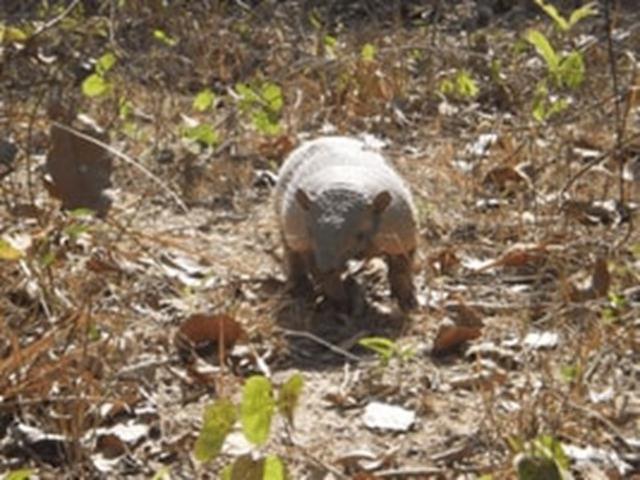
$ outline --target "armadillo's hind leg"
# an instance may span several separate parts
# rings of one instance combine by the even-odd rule
[[[297,252],[285,247],[285,263],[288,287],[294,295],[299,295],[303,296],[308,294],[313,291],[313,287],[309,277],[309,271],[308,254],[305,252]]]
[[[388,273],[388,277],[392,296],[396,298],[401,309],[405,311],[414,309],[418,306],[413,279],[413,271],[412,273],[414,251],[409,253],[398,255],[387,255]]]

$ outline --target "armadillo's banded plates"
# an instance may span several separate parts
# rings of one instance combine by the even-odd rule
[[[301,187],[314,201],[321,201],[325,198],[336,198],[332,196],[323,196],[324,192],[331,190],[353,191],[355,195],[367,201],[372,201],[377,194],[383,191],[388,191],[392,197],[391,203],[382,216],[380,228],[373,243],[380,251],[391,254],[399,254],[414,250],[416,243],[416,216],[410,192],[404,182],[396,172],[379,153],[360,140],[347,137],[324,137],[305,143],[293,151],[281,167],[275,193],[275,208],[288,245],[294,249],[305,249],[309,247],[304,220],[304,213],[295,199],[295,192]]]

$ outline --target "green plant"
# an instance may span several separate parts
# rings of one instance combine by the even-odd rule
[[[206,147],[210,147],[219,143],[219,137],[218,133],[212,125],[194,120],[188,120],[189,124],[183,127],[182,134],[185,139],[195,142]],[[205,89],[197,93],[192,103],[192,108],[196,111],[202,113],[211,109],[215,102],[215,94],[209,89]]]
[[[534,0],[537,5],[553,20],[556,27],[563,32],[567,32],[579,22],[583,19],[597,14],[597,6],[596,2],[590,2],[574,10],[570,15],[568,19],[564,18],[557,10],[554,5],[545,3],[544,0]]]
[[[471,76],[469,72],[465,70],[456,70],[453,75],[446,78],[440,82],[438,89],[440,92],[448,97],[460,100],[474,99],[478,95],[479,89],[475,80]]]
[[[556,92],[564,89],[575,90],[581,86],[585,77],[585,68],[583,54],[575,48],[563,53],[554,47],[546,35],[537,29],[529,29],[524,36],[525,41],[532,46],[540,57],[544,60],[547,70],[547,77],[541,80],[536,87],[532,109],[532,114],[535,120],[541,123],[556,114],[565,110],[569,104],[569,99]],[[568,19],[564,18],[552,4],[548,4],[541,0],[535,0],[536,4],[551,18],[560,34],[566,37],[572,28],[583,19],[595,15],[597,11],[594,3],[587,4],[573,11]],[[550,85],[552,86],[554,91],[550,90]]]
[[[239,105],[241,112],[249,117],[254,127],[260,132],[267,135],[276,135],[280,133],[281,129],[279,121],[284,102],[282,91],[279,85],[268,81],[263,81],[252,84],[238,83],[235,88],[238,98]]]
[[[117,62],[116,56],[112,52],[107,52],[98,59],[95,66],[95,72],[87,77],[82,84],[82,91],[84,95],[91,98],[96,97],[100,97],[108,95],[112,90],[113,84],[107,77],[108,73]]]
[[[160,42],[170,47],[171,47],[177,44],[177,40],[171,37],[165,32],[163,30],[157,29],[153,31],[153,37]]]
[[[411,347],[402,347],[392,340],[382,337],[368,337],[360,340],[358,343],[362,346],[376,353],[382,366],[387,366],[392,359],[395,358],[405,361],[413,357],[415,353]]]
[[[534,480],[544,478],[550,480],[568,480],[572,478],[569,469],[570,463],[560,441],[550,435],[540,435],[528,443],[514,437],[507,439],[513,451],[518,454],[515,458],[515,468],[519,480]]]
[[[211,461],[219,455],[226,438],[239,420],[246,439],[257,447],[264,445],[269,437],[273,417],[276,410],[292,425],[294,412],[302,392],[303,382],[301,375],[295,374],[284,383],[275,394],[271,382],[264,376],[254,376],[247,379],[244,386],[241,403],[237,405],[227,399],[220,399],[205,409],[203,426],[196,442],[194,452],[196,459],[202,462]],[[232,464],[225,467],[222,478],[227,479],[243,478],[249,480],[283,480],[288,478],[286,467],[277,455],[268,455],[256,460],[251,454],[238,457]]]
[[[32,476],[36,474],[35,470],[31,469],[19,469],[21,470],[16,470],[8,472],[3,478],[6,480],[29,480]]]

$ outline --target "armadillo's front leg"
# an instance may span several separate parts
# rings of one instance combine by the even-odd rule
[[[312,291],[312,285],[309,276],[309,266],[307,258],[309,253],[305,252],[296,252],[285,246],[285,252],[286,274],[289,288],[296,294],[300,295],[304,295]]]
[[[322,290],[325,295],[331,302],[340,307],[347,307],[349,298],[347,290],[341,276],[341,271],[336,271],[320,275],[320,282]]]
[[[415,292],[412,269],[414,251],[407,254],[393,255],[387,255],[388,273],[388,277],[392,294],[398,301],[400,308],[405,311],[415,309],[418,305]]]

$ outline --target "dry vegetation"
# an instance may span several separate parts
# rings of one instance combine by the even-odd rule
[[[613,1],[609,25],[604,4],[565,33],[534,2],[430,1],[67,1],[1,1],[0,14],[0,473],[27,468],[38,478],[220,478],[220,468],[247,450],[233,437],[217,460],[202,464],[192,456],[205,406],[219,398],[238,399],[247,376],[262,373],[278,384],[298,370],[305,381],[294,429],[275,421],[265,452],[280,455],[293,479],[516,478],[516,466],[546,455],[576,479],[640,478],[640,239],[635,229],[640,169],[640,14],[634,1]],[[406,317],[389,300],[379,261],[361,267],[357,275],[367,300],[350,316],[286,294],[279,263],[281,250],[269,203],[273,176],[285,154],[301,140],[329,132],[374,136],[410,184],[420,210],[421,242],[416,274],[421,308]],[[583,82],[559,81],[526,36],[531,28],[543,33],[560,59],[576,51],[586,65]],[[393,431],[368,427],[363,414],[373,400],[405,408],[416,416],[412,426]],[[227,343],[236,349],[190,355],[187,340],[219,340],[208,318],[191,315],[228,315]],[[387,362],[357,342],[372,335],[393,340]],[[542,449],[559,441],[567,458]],[[557,2],[567,18],[575,2]],[[523,478],[560,478],[553,473]]]

